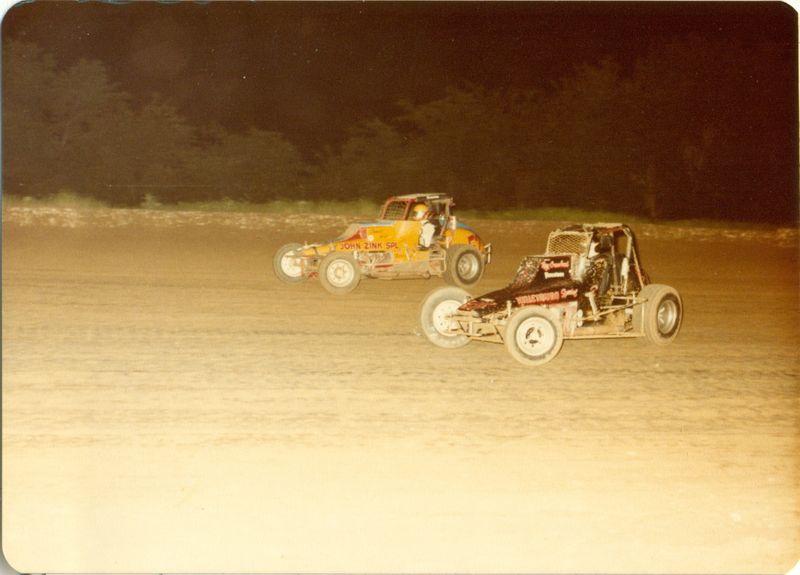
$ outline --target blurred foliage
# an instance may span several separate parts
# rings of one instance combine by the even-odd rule
[[[442,192],[454,195],[460,208],[513,213],[556,207],[593,212],[621,212],[650,219],[696,218],[785,222],[797,222],[796,86],[791,51],[779,46],[746,46],[689,38],[653,48],[626,72],[608,58],[568,70],[560,81],[537,90],[488,90],[480,86],[453,87],[439,100],[418,103],[400,102],[396,117],[370,119],[352,127],[344,140],[309,159],[279,133],[256,129],[235,133],[217,125],[191,126],[174,107],[157,95],[140,105],[110,80],[102,62],[81,60],[62,69],[36,45],[10,40],[3,47],[3,187],[6,193],[42,199],[59,194],[79,194],[110,205],[159,207],[164,204],[220,206],[248,204],[297,206],[361,200],[372,206],[392,194]],[[764,77],[759,62],[765,58],[786,60],[786,77]]]

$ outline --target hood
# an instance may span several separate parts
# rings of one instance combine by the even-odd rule
[[[570,256],[529,256],[523,259],[511,284],[503,288],[470,300],[461,306],[458,310],[468,312],[477,312],[480,316],[504,310],[510,303],[513,308],[530,305],[543,305],[577,300],[579,293],[579,283],[571,278],[570,270],[571,260]]]
[[[366,228],[385,227],[390,227],[393,222],[388,220],[373,220],[375,221],[353,223],[348,225],[344,232],[332,239],[328,240],[309,243],[304,244],[303,249],[307,249],[312,250],[319,247],[328,246],[337,242],[352,241],[356,241],[366,239],[366,235],[364,231]]]
[[[574,301],[578,299],[579,293],[579,283],[572,280],[557,280],[534,286],[517,286],[511,285],[468,301],[459,308],[460,311],[470,312],[475,311],[481,316],[500,311],[507,308],[509,301],[512,308],[533,305],[543,305]]]
[[[331,241],[342,241],[364,239],[362,232],[365,228],[384,227],[390,227],[393,222],[389,220],[373,220],[375,221],[363,222],[358,222],[350,224],[345,230],[345,231],[333,240]]]

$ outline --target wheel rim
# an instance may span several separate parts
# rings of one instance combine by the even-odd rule
[[[679,315],[679,308],[677,302],[671,299],[665,299],[660,303],[657,313],[657,327],[659,332],[663,335],[669,335],[674,331],[678,321]]]
[[[538,317],[532,317],[523,321],[518,327],[515,334],[515,338],[518,348],[526,355],[532,357],[538,357],[546,355],[555,345],[557,338],[555,329],[551,323],[544,318]]]
[[[299,277],[302,273],[302,269],[298,258],[290,254],[285,254],[280,261],[280,267],[282,272],[289,277]]]
[[[471,253],[466,253],[459,258],[457,265],[457,271],[460,278],[467,280],[474,278],[477,274],[479,270],[479,261],[475,254]]]
[[[355,275],[355,271],[353,267],[349,262],[342,260],[336,260],[329,265],[326,271],[326,277],[330,284],[336,287],[344,287],[350,284],[353,280]]]
[[[453,327],[458,324],[450,318],[462,304],[456,300],[446,300],[435,306],[432,315],[432,321],[434,329],[440,334],[444,336],[454,337],[459,334],[452,333]]]

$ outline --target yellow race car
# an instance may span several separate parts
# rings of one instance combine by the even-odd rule
[[[453,213],[453,198],[439,194],[397,195],[386,200],[376,221],[351,224],[344,233],[331,241],[309,244],[292,243],[282,246],[273,257],[274,270],[278,278],[289,283],[301,282],[311,277],[318,277],[325,288],[335,294],[346,294],[355,288],[362,277],[386,279],[443,277],[447,283],[461,287],[472,286],[478,282],[491,258],[491,245],[484,242],[471,227],[459,221]]]

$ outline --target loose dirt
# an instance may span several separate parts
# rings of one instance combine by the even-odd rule
[[[348,297],[331,296],[314,280],[296,286],[280,283],[271,272],[271,256],[283,242],[331,238],[343,230],[349,218],[166,212],[8,208],[3,214],[3,549],[13,568],[29,572],[559,572],[786,573],[800,558],[800,346],[797,230],[717,230],[636,225],[643,264],[654,281],[674,286],[684,298],[685,322],[676,342],[662,348],[637,340],[567,341],[556,360],[538,369],[518,365],[500,345],[473,343],[457,351],[434,348],[417,331],[418,305],[442,280],[365,281]],[[496,257],[473,295],[506,285],[523,255],[540,252],[554,223],[477,221],[472,224],[494,247]]]

